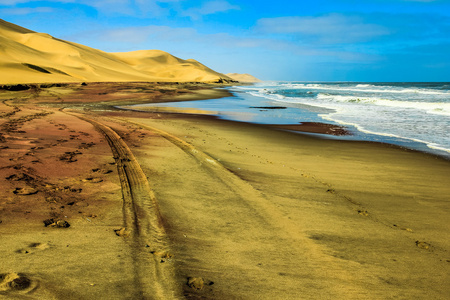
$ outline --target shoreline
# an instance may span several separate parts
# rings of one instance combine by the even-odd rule
[[[120,298],[126,295],[137,298],[170,298],[239,299],[248,298],[319,299],[442,298],[450,292],[448,285],[449,261],[448,216],[450,187],[446,184],[450,170],[450,162],[426,153],[407,150],[387,144],[345,140],[294,133],[263,125],[225,120],[208,115],[161,113],[111,109],[119,103],[140,103],[174,97],[178,94],[194,96],[188,89],[171,89],[136,85],[118,86],[111,84],[84,87],[80,89],[52,88],[32,97],[29,92],[0,93],[0,122],[3,140],[0,145],[0,196],[0,224],[2,260],[0,295],[13,298],[22,295],[33,299]],[[26,283],[18,289],[10,289],[14,278]],[[63,221],[69,223],[70,227],[59,226]]]
[[[350,223],[363,221],[360,225],[364,227],[364,218],[372,220],[379,229],[369,229],[370,234],[378,236],[389,245],[394,241],[387,242],[383,236],[390,236],[389,228],[402,228],[398,231],[403,233],[420,232],[424,229],[412,228],[419,224],[412,225],[401,206],[406,205],[411,209],[415,206],[408,195],[409,191],[413,193],[419,192],[413,186],[415,185],[409,176],[426,177],[426,173],[436,177],[436,173],[446,176],[437,168],[433,167],[431,173],[424,172],[430,162],[435,166],[442,164],[448,166],[448,162],[438,159],[430,155],[414,151],[402,150],[397,147],[389,145],[362,142],[321,139],[264,128],[258,125],[250,124],[193,116],[186,119],[181,116],[174,116],[170,126],[166,121],[152,122],[152,127],[156,125],[166,131],[179,133],[175,136],[184,136],[184,140],[192,144],[196,150],[208,153],[212,157],[220,158],[220,163],[239,177],[244,179],[260,190],[270,199],[280,205],[282,200],[295,199],[302,201],[306,201],[306,207],[315,211],[310,205],[308,198],[312,197],[318,200],[327,195],[343,200],[348,201],[349,209],[355,213],[355,217],[362,218],[358,220],[350,221]],[[185,249],[183,245],[197,244],[201,241],[206,242],[205,248],[199,254],[200,249],[196,248],[192,255],[204,262],[202,272],[194,271],[194,267],[189,260],[190,254],[182,257],[182,264],[187,271],[186,275],[191,274],[197,274],[206,280],[210,280],[216,283],[225,282],[234,286],[241,286],[234,276],[242,276],[248,280],[252,276],[257,276],[258,272],[247,275],[239,275],[239,267],[233,264],[232,266],[219,262],[219,258],[214,257],[217,253],[213,255],[207,254],[211,236],[204,236],[207,231],[202,227],[206,224],[194,222],[197,208],[184,205],[176,210],[180,196],[184,199],[188,195],[197,195],[199,186],[195,184],[199,175],[195,171],[191,171],[185,175],[192,178],[183,185],[183,192],[175,193],[164,177],[154,185],[168,187],[167,194],[161,194],[173,199],[162,207],[163,213],[170,214],[176,212],[177,220],[187,218],[187,215],[192,214],[186,221],[192,230],[185,231],[186,229],[179,231],[182,221],[175,221],[169,224],[176,244],[181,249]],[[329,229],[312,229],[318,222],[316,212],[309,218],[295,210],[296,212],[291,211],[290,217],[299,221],[304,217],[303,223],[311,238],[317,241],[321,241],[339,253],[349,260],[353,254],[343,254],[354,247],[359,248],[361,243],[365,243],[367,233],[364,228],[360,233],[360,243],[354,235],[356,228],[345,228],[338,225],[334,234],[341,236],[343,230],[347,238],[338,238],[329,236]],[[279,269],[275,268],[280,274],[288,273],[297,274],[291,268],[305,269],[296,265],[295,261],[290,261],[292,265],[288,267],[282,263],[283,257],[279,258],[275,249],[283,249],[286,245],[282,242],[272,249],[275,245],[265,239],[265,246],[253,248],[248,236],[239,243],[239,248],[230,247],[235,250],[228,255],[219,256],[225,262],[233,261],[234,255],[242,255],[255,264],[262,257],[268,256],[280,265]],[[273,289],[272,293],[259,285],[255,290],[248,287],[239,292],[235,290],[231,293],[239,298],[251,295],[256,296],[262,291],[268,295],[291,295],[287,298],[294,298],[300,289],[303,294],[315,300],[334,293],[328,290],[315,295],[310,293],[307,288],[299,288],[288,291],[282,291],[274,286],[285,284],[293,280],[291,287],[302,283],[294,284],[295,280],[291,277],[287,278],[282,275],[278,278],[273,278],[272,283],[268,284]],[[233,245],[232,239],[236,236],[226,237],[221,233],[220,227],[225,225],[227,221],[232,223],[237,222],[238,215],[232,214],[217,225],[213,224],[216,219],[225,217],[214,211],[215,217],[202,218],[211,229],[211,233]],[[266,207],[267,203],[263,202],[255,207],[258,212],[274,222],[279,216],[275,217],[271,212],[278,209]],[[220,290],[221,294],[217,294],[212,298],[225,299],[231,291],[222,286],[211,287],[216,292]],[[319,190],[311,193],[302,184],[302,178],[316,182],[312,185]],[[329,217],[338,222],[335,214],[336,206],[344,203],[330,201],[328,205],[333,205]],[[366,260],[369,258],[361,254],[356,254],[359,250],[354,253],[367,268],[372,264]],[[259,236],[260,229],[255,229],[251,226],[245,228],[249,235]],[[411,172],[398,174],[397,167],[405,168],[408,164]],[[146,125],[151,120],[146,117],[132,120]],[[393,182],[405,180],[403,179],[408,178],[410,186],[397,185]],[[214,212],[207,213],[208,202],[199,202],[207,206],[197,212],[207,215]],[[343,291],[334,295],[339,297],[351,297],[351,293],[347,294]],[[396,271],[387,266],[385,261],[384,266],[390,270],[390,276],[396,277]],[[271,150],[274,145],[281,147],[279,155]],[[386,285],[379,288],[381,295],[387,295]],[[172,184],[181,180],[171,172],[167,176],[174,176]],[[288,207],[286,212],[297,207],[294,200]],[[311,245],[305,240],[301,239],[302,249]],[[345,263],[340,271],[335,271],[336,276],[349,267]],[[373,247],[365,248],[376,252],[378,242],[374,242]],[[252,268],[251,264],[240,262],[243,268]],[[216,273],[216,269],[225,270],[223,277]],[[204,292],[194,292],[188,289],[191,294],[204,296]],[[442,180],[438,180],[431,189],[442,184]],[[266,228],[265,235],[271,235],[272,230]],[[241,254],[233,253],[238,249],[244,248]],[[340,240],[349,246],[339,247]],[[423,207],[416,212],[420,212],[428,216],[428,212],[422,211]],[[395,248],[400,247],[401,243],[390,249],[396,253]],[[335,265],[329,267],[334,270],[341,268]],[[417,239],[418,245],[428,246]],[[277,231],[277,237],[283,236],[282,232]],[[384,251],[380,249],[380,256],[384,258],[386,254],[381,254]],[[189,182],[195,186],[190,188],[186,186]],[[322,268],[315,266],[316,271],[321,272]],[[301,185],[302,196],[297,194]],[[263,255],[262,249],[270,252]],[[255,255],[250,255],[248,251],[254,251]],[[292,171],[284,170],[283,166],[287,167]],[[373,258],[378,263],[383,264],[380,260]],[[141,154],[148,153],[143,148]],[[170,166],[160,166],[167,170]],[[233,205],[243,208],[233,201]],[[387,177],[380,181],[379,176]],[[247,193],[245,197],[254,198]],[[444,221],[440,216],[436,220]],[[323,188],[323,195],[318,191]],[[319,223],[324,222],[321,216]],[[291,158],[301,155],[295,160]],[[382,198],[386,198],[382,202],[378,203]],[[267,208],[271,213],[263,211]],[[395,206],[394,213],[390,210]],[[212,197],[209,201],[218,201],[211,199],[217,197]],[[396,194],[388,196],[390,192]],[[421,169],[420,175],[416,172]],[[215,139],[209,140],[215,135]],[[166,154],[169,158],[172,154]],[[274,274],[263,268],[270,274]],[[348,274],[344,276],[354,277]],[[257,277],[249,281],[257,280]],[[246,214],[247,219],[251,216]],[[341,225],[347,224],[348,220]],[[416,264],[422,265],[421,261]],[[386,184],[391,181],[390,186]],[[309,264],[304,260],[305,265]],[[417,171],[412,171],[417,167]],[[317,247],[315,243],[312,247]],[[356,294],[361,295],[361,291]],[[266,155],[262,156],[263,151]],[[386,232],[383,227],[388,229]],[[352,155],[348,156],[350,151]],[[180,211],[185,209],[189,211]],[[398,237],[401,241],[403,238]],[[366,272],[370,273],[374,270]],[[316,257],[317,260],[322,260]]]
[[[448,123],[448,86],[438,83],[427,85],[417,83],[385,84],[370,83],[361,85],[357,82],[353,83],[349,82],[319,82],[312,84],[305,82],[274,82],[265,84],[257,88],[243,89],[253,94],[252,90],[256,92],[255,96],[270,100],[266,103],[296,107],[303,111],[310,111],[320,112],[320,118],[319,122],[323,121],[356,129],[363,139],[392,143],[419,150],[445,156],[450,158],[450,148],[448,136],[443,130]],[[389,124],[396,124],[396,126],[389,126]],[[283,90],[284,85],[288,90]],[[294,96],[294,100],[289,98]],[[300,99],[296,100],[297,95]]]
[[[209,95],[206,89],[196,100],[196,93],[192,94],[187,97],[180,96],[170,97],[166,100],[153,102],[150,104],[155,105],[161,103],[168,106],[147,106],[138,104],[130,105],[129,107],[121,106],[120,109],[139,111],[145,111],[166,114],[196,114],[204,116],[213,116],[220,119],[226,119],[231,121],[257,124],[263,126],[267,126],[284,130],[307,134],[315,134],[320,138],[326,138],[358,141],[388,144],[397,146],[408,150],[426,153],[446,159],[450,161],[450,152],[443,150],[429,147],[427,143],[404,138],[390,136],[364,132],[353,126],[348,126],[339,124],[322,119],[319,121],[303,121],[300,119],[295,123],[286,124],[266,123],[239,120],[233,117],[223,115],[219,107],[213,108],[216,110],[208,110],[201,102],[196,108],[195,104],[190,107],[176,106],[180,102],[202,100],[215,100],[226,97],[239,98],[234,91],[227,91],[231,94],[218,94],[221,96],[216,98],[214,92]],[[285,109],[288,107],[280,106],[267,107],[263,106],[259,107],[251,106],[250,108],[256,108],[261,111]],[[227,87],[221,91],[230,90]],[[170,106],[171,101],[174,105]]]

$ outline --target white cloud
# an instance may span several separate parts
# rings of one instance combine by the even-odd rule
[[[182,13],[182,15],[187,16],[194,20],[202,19],[200,18],[205,15],[209,15],[232,10],[239,10],[240,8],[239,6],[230,4],[229,2],[222,0],[217,0],[213,1],[209,1],[205,3],[200,7],[197,7],[188,9]]]
[[[202,6],[183,9],[177,4],[186,1],[189,6],[189,1],[183,0],[45,0],[48,2],[64,4],[70,3],[84,5],[91,7],[104,14],[118,14],[136,16],[160,16],[168,15],[171,10],[175,11],[181,16],[187,16],[194,20],[202,19],[202,16],[225,12],[232,10],[240,10],[239,6],[231,4],[225,0],[216,0],[203,2]],[[0,5],[11,6],[15,6],[19,4],[25,4],[42,1],[43,0],[0,0]],[[191,3],[199,3],[195,1]]]
[[[42,1],[40,0],[0,0],[0,4],[3,5],[15,5],[25,3],[35,2]],[[75,0],[47,0],[47,2],[52,2],[69,3],[73,3],[77,1]],[[101,1],[103,0],[99,0]]]
[[[65,3],[63,4],[71,3],[84,5],[92,7],[101,13],[110,14],[118,14],[116,13],[127,15],[161,15],[165,10],[159,5],[163,3],[175,3],[184,0],[47,0],[47,2],[58,3]],[[28,3],[42,1],[40,0],[0,0],[0,5],[15,6],[13,5]]]
[[[151,26],[136,27],[132,27],[110,30],[102,32],[98,32],[99,38],[106,41],[110,42],[129,43],[133,43],[137,44],[144,43],[152,39],[159,40],[179,41],[184,39],[188,39],[188,40],[196,38],[198,34],[194,29],[190,28],[173,28],[166,26],[159,26],[149,25]]]
[[[88,0],[65,0],[63,1],[82,4],[93,7],[100,12],[107,13],[118,13],[130,15],[133,14],[132,1],[128,0],[94,0],[96,1]]]
[[[356,16],[346,16],[338,14],[332,14],[318,17],[290,17],[268,18],[258,20],[255,30],[267,34],[291,34],[303,37],[305,39],[317,41],[323,43],[351,43],[368,41],[375,37],[386,35],[390,33],[388,29],[382,26],[375,24],[370,24],[364,23],[362,19]]]
[[[151,26],[129,27],[103,31],[99,31],[95,33],[87,32],[83,35],[84,37],[95,36],[102,40],[109,42],[126,43],[143,44],[147,44],[152,41],[167,41],[174,42],[178,44],[183,43],[196,43],[205,46],[213,46],[231,48],[251,48],[264,47],[275,44],[272,40],[254,38],[250,37],[239,37],[231,35],[227,33],[203,34],[192,28],[185,27],[177,28],[166,26],[161,26],[149,25]]]
[[[88,31],[82,36],[77,37],[84,39],[86,38],[100,40],[112,44],[116,43],[122,46],[127,44],[127,48],[148,49],[155,49],[168,50],[160,47],[163,45],[175,45],[181,51],[187,51],[195,49],[207,49],[212,52],[214,47],[219,52],[239,51],[239,49],[245,49],[252,48],[259,51],[266,51],[278,53],[290,53],[295,55],[306,56],[336,57],[342,60],[363,61],[373,60],[371,55],[357,53],[346,49],[329,49],[317,47],[312,47],[309,45],[296,43],[291,41],[279,40],[272,38],[258,38],[250,35],[246,37],[235,36],[227,33],[205,34],[200,33],[192,28],[174,28],[167,26],[156,26],[152,25],[141,27],[130,27],[93,33]]]
[[[16,5],[16,4],[29,2],[31,1],[25,0],[1,0],[0,4],[3,5]]]
[[[162,17],[160,16],[168,15],[170,9],[174,7],[179,2],[184,0],[134,0],[134,4],[135,4],[137,9],[136,14],[140,15],[149,16],[147,15]]]

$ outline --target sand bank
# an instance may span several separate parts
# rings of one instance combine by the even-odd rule
[[[3,141],[0,145],[2,199],[0,203],[2,244],[0,295],[13,298],[20,294],[33,299],[80,299],[106,297],[113,299],[167,298],[246,299],[349,299],[424,298],[443,299],[449,294],[449,186],[450,162],[434,156],[382,144],[320,139],[250,124],[219,120],[208,116],[124,111],[115,110],[110,105],[157,101],[164,93],[157,87],[147,89],[129,86],[41,90],[37,95],[29,92],[2,93],[1,121]],[[71,227],[58,229],[57,220],[67,221]],[[55,224],[45,227],[43,221],[54,218]],[[167,99],[180,92],[174,88]],[[184,94],[192,94],[187,86]]]

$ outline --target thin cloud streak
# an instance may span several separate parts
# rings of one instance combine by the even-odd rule
[[[181,15],[190,17],[193,20],[199,20],[204,16],[213,14],[226,12],[232,10],[240,10],[240,6],[230,4],[229,2],[222,0],[217,0],[215,1],[210,1],[206,2],[200,7],[194,7],[181,12]]]
[[[305,56],[311,56],[348,61],[367,62],[371,62],[380,58],[376,55],[363,53],[359,53],[350,49],[340,48],[323,48],[313,47],[307,44],[301,44],[290,41],[280,40],[269,38],[263,38],[252,36],[249,32],[247,37],[235,36],[228,33],[203,34],[192,28],[174,28],[167,26],[157,26],[152,25],[148,26],[122,28],[111,30],[88,32],[73,38],[80,39],[91,39],[100,40],[112,44],[122,45],[125,44],[134,44],[133,48],[144,49],[156,49],[152,45],[164,43],[176,43],[181,48],[186,48],[196,49],[200,48],[212,50],[229,49],[228,51],[249,51],[247,49],[252,49],[255,51],[266,51],[280,53],[290,53],[290,55]]]
[[[366,23],[359,17],[351,16],[347,16],[339,14],[332,14],[328,15],[315,17],[292,17],[264,18],[257,21],[256,30],[264,34],[292,34],[313,41],[323,43],[355,43],[368,41],[374,38],[390,34],[389,29],[377,24],[370,23]]]
[[[10,8],[0,9],[0,13],[2,14],[15,15],[27,15],[33,13],[51,13],[55,11],[53,8],[49,7],[39,7],[35,8]]]
[[[72,4],[83,5],[94,8],[99,12],[105,14],[113,14],[129,16],[142,16],[143,14],[150,15],[161,15],[161,12],[165,10],[160,4],[172,3],[176,3],[183,0],[93,0],[47,0],[47,2],[58,4]],[[40,0],[3,0],[0,5],[4,5],[15,6],[21,4],[30,4],[42,1]]]

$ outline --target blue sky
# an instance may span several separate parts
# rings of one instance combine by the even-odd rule
[[[110,52],[128,51],[148,49],[160,49],[184,59],[193,58],[222,73],[249,73],[264,80],[319,81],[450,81],[450,0],[257,0],[85,0],[0,0],[0,18],[35,31],[48,33],[56,37]]]

